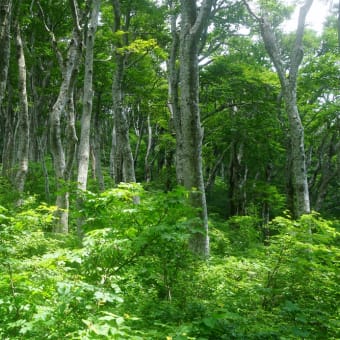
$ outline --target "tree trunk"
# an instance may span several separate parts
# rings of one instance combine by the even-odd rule
[[[291,197],[293,216],[297,218],[305,213],[310,213],[310,208],[308,184],[307,177],[306,160],[304,144],[304,130],[298,110],[296,100],[296,90],[290,90],[289,88],[284,90],[284,97],[289,123],[289,135],[291,147],[291,161],[290,174],[293,191],[293,196]]]
[[[0,57],[0,109],[1,111],[2,104],[5,94],[6,90],[8,73],[10,54],[11,29],[12,7],[12,0],[1,0],[0,9],[0,44],[1,48]]]
[[[323,203],[327,195],[330,182],[339,174],[339,162],[334,162],[337,156],[340,156],[340,150],[339,133],[335,132],[332,136],[331,134],[329,141],[325,141],[326,145],[322,145],[319,152],[319,159],[320,166],[318,167],[320,172],[314,176],[318,178],[318,181],[315,186],[315,190],[311,189],[312,193],[314,190],[314,208],[316,211],[320,211],[323,205]]]
[[[152,171],[151,173],[152,165],[150,161],[150,157],[152,146],[153,139],[152,136],[152,127],[150,121],[150,115],[147,116],[147,117],[147,121],[148,139],[147,148],[145,157],[144,162],[144,178],[147,183],[149,183],[151,180],[152,175],[151,177]]]
[[[113,161],[112,170],[116,184],[122,181],[127,182],[136,182],[133,156],[130,144],[129,133],[129,127],[127,113],[124,109],[123,104],[123,88],[122,88],[125,66],[125,62],[126,56],[124,52],[116,52],[115,55],[116,67],[114,76],[112,89],[113,97],[113,102],[114,124],[112,134],[112,155],[111,160]],[[120,2],[117,0],[113,0],[114,20],[114,32],[119,32],[121,29],[121,25],[122,15],[120,7]],[[125,20],[124,31],[127,32],[130,24],[130,14],[128,9]],[[128,45],[128,38],[126,33],[122,39],[124,43],[117,43],[117,48]]]
[[[97,27],[100,4],[100,0],[95,0],[92,4],[91,18],[87,32],[86,41],[85,68],[84,88],[83,99],[83,108],[81,120],[81,132],[78,153],[78,177],[77,181],[79,190],[86,190],[89,164],[90,144],[90,131],[92,110],[93,94],[92,86],[93,72],[93,56],[95,36]]]
[[[170,0],[169,3],[169,9],[172,13],[170,18],[171,24],[171,33],[172,39],[168,63],[168,80],[169,84],[168,89],[168,105],[170,113],[171,122],[175,131],[176,137],[176,148],[175,159],[176,171],[177,183],[183,185],[184,181],[183,176],[183,166],[182,162],[185,158],[182,156],[183,148],[182,141],[183,143],[181,124],[180,110],[179,103],[179,69],[177,65],[179,45],[179,36],[177,30],[177,16],[175,8],[175,2]]]
[[[102,127],[100,121],[101,99],[101,95],[102,94],[98,93],[97,98],[97,102],[96,109],[95,113],[93,117],[93,121],[94,131],[92,137],[92,147],[94,158],[95,177],[97,181],[99,188],[100,191],[104,191],[105,189],[104,177],[103,176],[101,164],[101,141]]]
[[[4,128],[3,130],[4,134],[3,138],[2,161],[2,176],[7,177],[5,178],[11,179],[13,174],[14,159],[13,154],[14,156],[15,134],[16,116],[12,106],[12,89],[10,85],[8,87],[8,104],[5,111],[4,107],[2,109],[4,116]]]
[[[247,180],[248,171],[247,167],[242,164],[243,154],[243,145],[241,141],[240,146],[237,141],[233,141],[231,145],[231,154],[229,166],[229,189],[228,193],[229,197],[229,214],[232,216],[237,215],[241,216],[246,214],[246,197],[245,184]]]
[[[114,155],[115,183],[119,183],[120,181],[127,182],[135,182],[134,162],[129,137],[129,127],[127,113],[123,107],[123,93],[122,86],[124,70],[125,57],[121,55],[116,55],[116,69],[113,84],[113,109],[114,113],[115,145],[113,145]]]
[[[57,184],[57,196],[56,203],[57,209],[54,231],[60,233],[68,233],[68,197],[69,195],[67,185],[69,167],[67,168],[65,153],[62,140],[61,125],[61,118],[63,113],[73,105],[73,90],[82,51],[81,42],[81,33],[76,19],[65,65],[60,54],[58,54],[60,65],[62,72],[62,82],[60,87],[59,94],[50,114],[50,144]],[[70,4],[73,12],[77,10],[75,3],[70,0]],[[78,18],[78,13],[73,13],[74,18]],[[68,165],[72,163],[69,156]],[[73,141],[67,141],[67,143],[73,143]]]
[[[208,256],[209,252],[208,222],[205,192],[202,169],[202,143],[203,133],[200,121],[199,98],[198,46],[201,34],[206,23],[211,10],[212,1],[204,1],[198,12],[195,0],[181,0],[181,25],[179,55],[179,65],[180,63],[179,75],[181,87],[179,104],[180,108],[180,127],[181,132],[177,139],[182,145],[182,151],[180,155],[179,163],[183,169],[176,169],[184,172],[182,174],[184,186],[190,191],[190,196],[192,205],[200,210],[200,214],[201,222],[197,225],[193,226],[193,232],[190,241],[190,248],[197,254],[204,257]]]
[[[261,33],[265,47],[276,69],[280,82],[285,104],[285,109],[288,117],[289,129],[289,137],[291,152],[290,158],[291,162],[290,172],[288,182],[291,183],[292,189],[288,194],[294,195],[287,200],[293,204],[291,209],[294,217],[297,218],[306,213],[310,213],[310,207],[305,154],[304,143],[304,131],[297,105],[297,79],[299,68],[303,58],[303,39],[305,22],[307,14],[314,0],[305,0],[304,4],[300,9],[298,24],[293,48],[290,54],[288,71],[289,71],[287,78],[285,63],[272,28],[269,23],[268,19],[264,16],[260,18],[254,14],[245,0],[243,1],[250,13],[254,16],[260,25]]]
[[[18,81],[19,99],[20,105],[18,121],[17,146],[17,155],[18,167],[15,178],[14,183],[16,188],[21,195],[24,190],[25,181],[28,170],[29,154],[30,128],[30,123],[28,105],[26,81],[26,65],[23,44],[21,36],[20,27],[17,23],[16,32],[17,58],[18,62]]]

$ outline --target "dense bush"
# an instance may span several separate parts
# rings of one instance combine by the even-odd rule
[[[340,335],[339,305],[340,295],[340,280],[339,273],[340,245],[339,222],[323,220],[318,214],[307,215],[296,221],[286,217],[277,217],[267,227],[269,232],[265,244],[262,239],[260,222],[254,216],[235,217],[226,221],[211,221],[211,256],[208,261],[196,260],[187,247],[190,234],[190,223],[196,214],[187,203],[187,193],[180,188],[168,193],[145,191],[141,186],[125,184],[100,194],[87,192],[84,196],[84,208],[74,217],[82,217],[84,232],[82,244],[72,235],[61,236],[50,233],[54,208],[40,204],[33,198],[27,199],[22,207],[14,210],[0,206],[0,335],[2,339],[198,339],[338,339]]]

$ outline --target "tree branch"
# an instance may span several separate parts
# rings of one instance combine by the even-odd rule
[[[298,72],[298,70],[303,58],[303,38],[305,26],[306,17],[311,7],[313,0],[306,0],[304,4],[300,9],[298,23],[294,45],[290,57],[290,68],[289,73],[291,86],[296,83]]]
[[[43,20],[43,24],[46,30],[49,34],[51,38],[53,50],[55,51],[60,68],[63,69],[64,65],[64,59],[60,50],[59,50],[57,41],[54,34],[52,30],[48,27],[46,19],[45,14],[40,3],[40,1],[37,1],[37,4]]]

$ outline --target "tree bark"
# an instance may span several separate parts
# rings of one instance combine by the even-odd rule
[[[68,199],[69,194],[66,185],[68,175],[67,173],[65,153],[62,140],[61,123],[61,118],[63,113],[70,108],[70,100],[73,103],[72,95],[81,55],[82,49],[82,41],[78,18],[78,10],[74,1],[70,0],[70,6],[72,10],[74,19],[74,27],[65,63],[62,59],[61,54],[57,52],[62,72],[62,80],[57,100],[53,106],[49,119],[50,125],[50,144],[57,184],[57,197],[56,201],[57,211],[56,215],[57,219],[53,230],[58,233],[68,233],[68,210],[69,206]]]
[[[150,115],[148,115],[147,118],[147,125],[148,137],[147,148],[145,157],[144,162],[144,178],[147,183],[149,183],[151,180],[152,175],[151,168],[152,170],[152,165],[149,158],[150,158],[151,151],[153,142],[152,128],[150,120]]]
[[[29,152],[30,130],[30,124],[27,95],[26,76],[27,71],[23,45],[19,24],[17,24],[16,31],[17,60],[18,62],[18,85],[20,109],[19,108],[17,139],[17,156],[18,166],[15,177],[14,184],[20,195],[24,192],[25,180],[28,172]]]
[[[12,0],[2,0],[0,6],[0,44],[1,48],[0,55],[0,109],[1,109],[6,90],[8,73],[10,54],[11,29],[12,7]]]
[[[12,88],[9,83],[8,90],[8,104],[5,110],[2,106],[2,112],[4,116],[3,138],[2,159],[2,176],[11,179],[13,176],[14,156],[13,158],[14,152],[14,146],[16,118],[15,112],[12,106],[12,92],[13,92]]]
[[[242,142],[238,143],[238,141],[233,141],[231,145],[230,159],[229,168],[229,189],[228,193],[229,197],[229,214],[232,216],[237,215],[241,216],[246,214],[246,195],[245,186],[247,179],[248,171],[247,166],[242,164],[243,158],[243,146]]]
[[[125,56],[117,55],[116,58],[116,69],[113,84],[113,100],[114,122],[114,129],[115,141],[112,146],[114,155],[114,169],[115,183],[117,184],[122,181],[125,182],[135,182],[134,162],[129,137],[129,126],[127,117],[127,113],[124,109],[123,104],[123,91],[122,86],[124,70]]]
[[[94,157],[94,161],[95,175],[99,188],[100,192],[105,190],[105,184],[103,175],[102,171],[101,160],[101,143],[102,127],[100,121],[101,99],[101,93],[97,93],[97,102],[96,109],[95,113],[93,117],[93,123],[94,129],[92,136],[92,148]]]
[[[127,113],[124,109],[123,104],[123,89],[122,87],[125,68],[126,54],[122,51],[117,51],[115,54],[116,69],[115,70],[112,88],[114,123],[112,134],[112,152],[111,150],[112,171],[116,185],[121,181],[126,182],[136,182],[133,156],[130,144],[129,133],[129,127]],[[119,0],[112,0],[114,15],[114,33],[118,32],[122,29],[121,26],[122,15]],[[117,42],[116,48],[120,48],[128,45],[128,38],[126,33],[121,40],[124,42]],[[124,30],[127,33],[130,23],[130,12],[128,8],[125,19]]]
[[[209,252],[208,219],[205,192],[202,169],[202,145],[203,133],[200,121],[199,98],[199,79],[198,56],[198,47],[201,35],[206,24],[211,10],[212,4],[212,0],[207,0],[203,2],[198,12],[196,0],[181,0],[181,30],[180,35],[179,58],[180,67],[179,72],[179,78],[181,86],[179,101],[180,109],[180,121],[176,124],[179,124],[180,133],[177,137],[178,142],[182,144],[182,148],[179,163],[182,168],[177,170],[182,171],[179,177],[183,179],[183,184],[190,192],[191,205],[200,210],[200,215],[201,221],[199,225],[195,225],[192,236],[190,240],[190,246],[194,253],[204,257],[208,256]]]
[[[276,69],[280,82],[285,104],[285,109],[288,117],[289,133],[289,139],[291,150],[290,158],[291,162],[289,181],[292,186],[292,190],[288,193],[292,196],[287,200],[292,203],[291,209],[294,217],[297,218],[306,213],[310,213],[310,205],[307,176],[306,161],[304,141],[304,130],[299,113],[297,103],[297,78],[300,65],[303,59],[303,39],[306,16],[314,0],[305,0],[304,4],[300,9],[298,24],[295,37],[294,45],[290,54],[288,72],[287,76],[284,62],[273,30],[266,16],[258,17],[254,14],[245,0],[244,3],[250,12],[256,19],[260,26],[261,35],[263,39],[266,50],[270,57]]]
[[[176,5],[175,1],[170,0],[168,5],[171,13],[170,19],[171,29],[171,35],[172,39],[171,44],[169,55],[168,66],[168,104],[170,115],[171,122],[175,131],[176,137],[176,148],[175,159],[177,183],[182,185],[184,184],[183,173],[183,165],[182,163],[184,159],[182,155],[183,151],[183,147],[182,142],[183,142],[181,125],[179,101],[179,68],[177,64],[179,49],[179,35],[177,31],[177,25],[176,23],[178,15],[176,13]]]
[[[94,0],[92,3],[91,17],[87,31],[86,42],[85,67],[84,89],[83,98],[83,108],[81,120],[81,132],[78,153],[78,177],[77,181],[79,190],[86,190],[87,184],[89,162],[90,146],[90,135],[91,121],[93,97],[93,63],[94,43],[98,20],[100,5],[100,0]]]

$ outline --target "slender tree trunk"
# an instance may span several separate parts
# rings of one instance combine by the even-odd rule
[[[148,184],[151,180],[151,171],[152,165],[150,162],[150,157],[152,146],[152,127],[150,121],[150,115],[148,115],[147,120],[148,139],[146,155],[145,154],[144,166],[145,180]]]
[[[223,161],[228,150],[228,148],[222,151],[222,152],[216,160],[215,164],[212,167],[208,173],[208,177],[205,184],[206,192],[210,192],[212,189],[214,185],[215,181],[218,171],[221,167]]]
[[[100,0],[93,0],[92,3],[91,16],[88,29],[86,31],[85,73],[83,95],[83,107],[81,121],[81,132],[78,153],[78,166],[77,187],[80,192],[86,190],[87,185],[90,150],[90,142],[91,120],[93,101],[93,60],[95,36],[96,32],[100,7]],[[84,224],[83,218],[78,218],[77,223],[78,236],[83,234],[82,228],[83,222]],[[84,202],[78,192],[77,205],[79,211]]]
[[[174,128],[176,136],[176,146],[175,161],[176,169],[177,183],[183,185],[184,181],[183,176],[183,164],[184,158],[182,154],[183,152],[183,143],[181,123],[179,99],[179,69],[177,65],[178,56],[179,50],[179,35],[177,31],[177,26],[176,22],[178,17],[175,10],[176,2],[170,0],[168,5],[171,12],[172,13],[170,19],[172,40],[170,50],[168,64],[168,80],[169,84],[168,89],[168,105],[170,113],[171,122]]]
[[[117,62],[113,85],[113,103],[116,143],[114,152],[115,172],[115,182],[118,183],[121,181],[128,182],[135,182],[134,162],[129,137],[129,127],[127,113],[123,107],[123,93],[122,86],[124,70],[125,57],[121,55],[116,55],[116,62]]]
[[[134,168],[136,168],[140,151],[140,146],[141,146],[144,134],[144,118],[142,117],[142,113],[140,112],[139,105],[137,105],[138,117],[137,121],[134,123],[135,127],[135,132],[136,136],[138,139],[135,147],[134,156]]]
[[[12,106],[12,90],[11,86],[8,86],[8,104],[6,110],[2,108],[5,119],[4,120],[4,130],[3,128],[4,134],[3,139],[4,139],[3,143],[2,156],[2,176],[7,177],[5,178],[11,179],[13,174],[14,159],[13,155],[14,155],[15,126],[16,122],[15,112]]]
[[[314,209],[318,211],[322,208],[323,203],[327,195],[328,190],[330,182],[339,174],[339,162],[335,164],[334,160],[338,156],[340,156],[340,149],[339,132],[335,132],[331,137],[326,146],[322,145],[320,149],[320,165],[319,169],[320,171],[319,176],[319,181],[314,191]]]
[[[83,108],[81,120],[81,132],[78,153],[78,177],[77,181],[79,190],[86,190],[89,164],[90,144],[90,133],[93,97],[92,83],[93,75],[93,56],[95,36],[97,27],[100,4],[100,0],[94,0],[92,4],[91,18],[89,23],[89,27],[87,31],[86,42],[85,67],[84,92],[83,95]]]
[[[68,199],[67,177],[69,176],[66,161],[65,153],[62,140],[61,123],[62,114],[73,105],[73,90],[82,51],[81,42],[82,42],[79,24],[75,22],[75,26],[69,48],[65,65],[60,54],[58,54],[59,58],[60,66],[62,70],[62,82],[60,87],[59,94],[50,114],[50,146],[53,158],[53,161],[57,184],[57,194],[56,205],[58,209],[56,215],[56,221],[54,231],[60,233],[68,233],[68,210],[69,206]],[[70,0],[70,4],[73,12],[77,11],[75,3]],[[78,13],[74,13],[74,18],[78,18]],[[69,156],[68,166],[71,162]],[[67,141],[72,143],[74,141]]]
[[[45,136],[41,136],[43,137],[37,137],[38,153],[38,160],[42,167],[44,178],[45,199],[47,203],[50,203],[50,184],[48,171],[45,158],[46,152],[45,150],[47,137]]]
[[[22,194],[24,190],[26,176],[28,171],[29,153],[30,129],[30,122],[29,115],[27,94],[26,77],[26,65],[23,44],[21,36],[20,27],[17,23],[16,32],[17,58],[18,62],[18,84],[20,108],[19,112],[18,123],[18,128],[17,155],[18,167],[16,174],[14,182],[16,187],[20,194]]]
[[[0,55],[0,109],[1,109],[6,90],[8,73],[10,54],[11,29],[12,7],[12,0],[1,0],[0,9],[0,44],[1,48]]]
[[[203,1],[198,12],[196,0],[181,0],[181,30],[180,35],[179,58],[180,67],[179,71],[179,75],[181,87],[179,103],[180,107],[180,127],[181,133],[177,138],[182,145],[182,149],[180,162],[182,169],[177,169],[183,172],[182,176],[184,185],[190,192],[191,202],[194,207],[199,208],[200,212],[201,221],[200,225],[193,226],[195,229],[190,240],[190,248],[197,254],[204,257],[208,256],[209,252],[208,219],[205,192],[202,169],[202,145],[203,133],[200,121],[199,98],[199,79],[198,56],[198,46],[202,32],[209,16],[211,9],[212,1]]]
[[[95,113],[93,117],[93,121],[94,131],[92,137],[92,147],[94,158],[95,166],[94,164],[95,171],[95,175],[99,188],[100,191],[104,191],[105,189],[104,177],[103,176],[101,164],[101,141],[102,127],[100,121],[101,98],[101,94],[99,93],[98,92],[97,98],[97,102],[96,109]]]
[[[3,104],[6,93],[8,73],[11,48],[11,38],[12,0],[2,0],[0,4],[0,44],[1,48],[0,53],[0,117],[2,122],[0,132],[2,135],[2,176],[10,178],[12,153],[11,148],[13,144],[12,119],[11,115],[11,97],[9,93],[8,106],[6,109]]]
[[[231,154],[229,168],[229,213],[231,216],[236,215],[246,215],[246,196],[245,185],[247,180],[248,168],[242,164],[243,156],[243,146],[241,141],[240,145],[237,141],[234,141],[231,146]]]
[[[115,55],[116,67],[112,86],[113,98],[114,124],[112,135],[112,153],[113,166],[112,166],[115,182],[118,183],[122,181],[127,182],[136,182],[135,176],[134,161],[129,138],[129,127],[127,113],[124,109],[123,104],[123,87],[122,89],[125,66],[126,56],[124,52],[117,52]],[[120,5],[120,1],[116,0],[112,0],[114,13],[114,32],[119,32],[121,29],[121,25],[122,15]],[[128,10],[125,18],[124,31],[127,32],[130,24],[130,11]],[[117,42],[117,47],[120,48],[124,45],[128,46],[128,37],[126,33],[123,37],[123,44]]]

